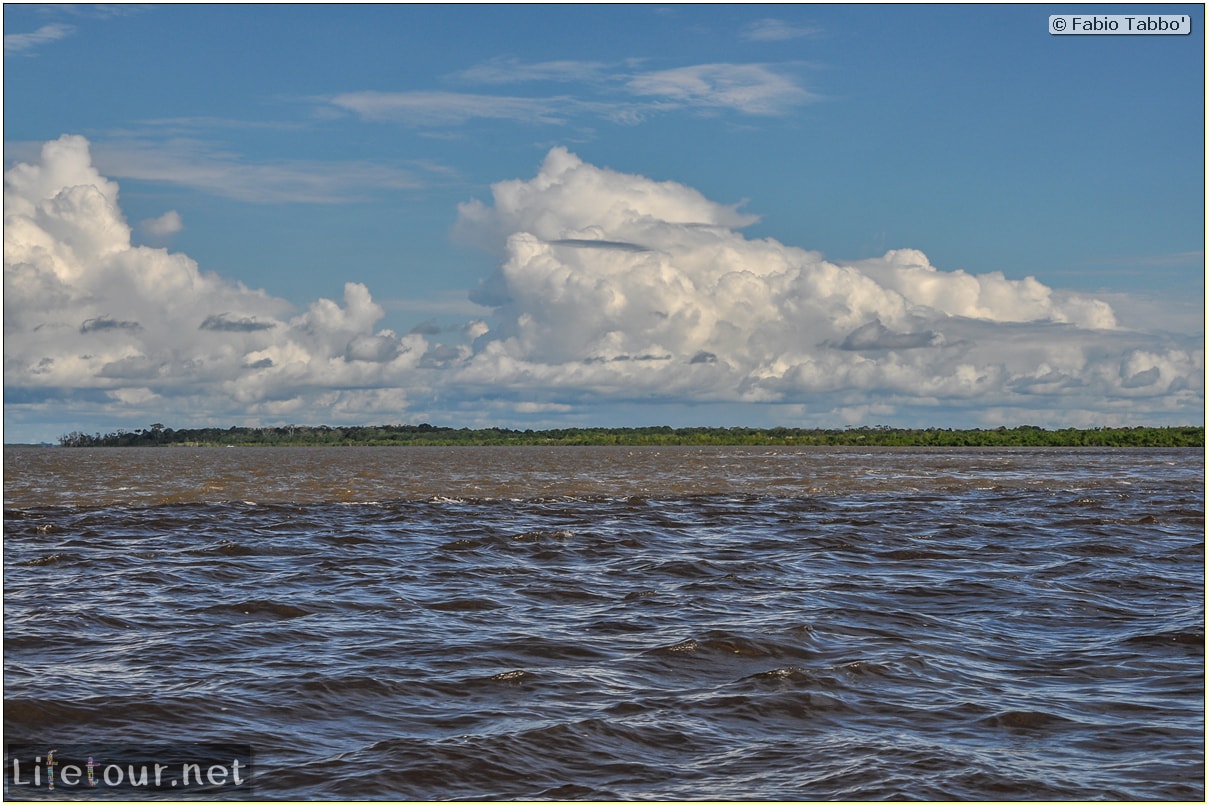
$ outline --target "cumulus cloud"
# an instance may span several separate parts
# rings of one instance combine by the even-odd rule
[[[667,226],[724,230],[746,226],[758,220],[756,216],[739,212],[738,205],[717,205],[695,190],[677,182],[656,182],[590,166],[566,149],[559,147],[550,150],[535,180],[507,180],[492,185],[493,205],[489,207],[477,199],[460,205],[455,234],[490,250],[499,251],[512,236],[527,237],[545,242],[551,248],[602,245],[601,253],[619,250],[606,248],[624,244],[622,251],[647,252],[651,246],[643,242],[647,234]]]
[[[384,422],[415,418],[492,425],[482,418],[592,418],[615,412],[715,404],[733,420],[743,404],[757,403],[797,424],[843,425],[856,416],[910,416],[915,424],[1103,424],[1198,421],[1203,415],[1203,346],[1200,336],[1141,332],[1121,326],[1111,305],[1094,297],[1052,288],[1035,279],[936,267],[917,249],[897,249],[870,260],[842,261],[768,238],[746,238],[741,230],[758,219],[737,205],[714,202],[689,186],[590,165],[562,147],[550,150],[535,177],[497,182],[489,202],[469,201],[458,208],[457,232],[500,255],[497,268],[472,295],[495,310],[458,327],[425,320],[403,336],[380,326],[386,312],[362,283],[347,282],[341,300],[318,299],[299,311],[284,300],[202,270],[186,255],[133,244],[115,184],[95,169],[86,139],[66,136],[44,145],[38,160],[17,164],[5,173],[4,314],[6,412],[100,412],[119,422],[163,420],[169,410],[181,422]]]
[[[1032,277],[1016,280],[994,271],[941,270],[916,249],[895,249],[876,259],[842,262],[768,238],[748,239],[739,231],[755,217],[710,200],[683,184],[657,181],[590,165],[564,149],[555,148],[532,180],[507,180],[493,186],[491,205],[476,201],[461,205],[458,231],[501,253],[499,269],[476,290],[478,301],[496,306],[499,322],[465,367],[464,378],[620,396],[801,403],[834,412],[873,396],[905,406],[977,405],[1051,407],[1060,422],[1063,406],[1108,410],[1120,398],[1151,395],[1156,410],[1201,408],[1203,351],[1191,338],[1183,343],[1121,328],[1108,302],[1051,288]]]
[[[5,174],[4,281],[5,386],[28,398],[54,394],[48,390],[93,389],[115,405],[149,405],[175,397],[174,410],[186,413],[192,406],[200,416],[228,410],[282,412],[315,405],[322,394],[335,394],[334,402],[360,389],[398,385],[431,347],[421,334],[402,336],[376,326],[385,314],[361,283],[347,282],[342,303],[320,298],[299,314],[285,301],[200,270],[188,256],[131,244],[131,231],[118,205],[118,185],[100,175],[92,164],[89,143],[82,137],[66,136],[44,145],[39,162],[18,164]]]
[[[183,230],[183,220],[177,211],[172,210],[156,218],[146,219],[140,222],[140,229],[145,233],[151,236],[160,238],[175,234]]]

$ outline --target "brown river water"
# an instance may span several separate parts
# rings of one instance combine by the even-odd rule
[[[1202,450],[690,448],[245,448],[75,449],[9,447],[4,456],[4,707],[6,796],[32,799],[179,798],[180,791],[71,783],[71,753],[104,763],[143,748],[233,744],[250,749],[244,790],[214,786],[204,796],[267,799],[780,799],[1204,800],[1205,457]],[[47,788],[46,764],[14,768],[17,754],[57,751],[58,788]]]

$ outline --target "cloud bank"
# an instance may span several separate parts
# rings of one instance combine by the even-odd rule
[[[363,284],[346,283],[343,304],[322,298],[294,316],[288,302],[203,271],[188,256],[131,244],[131,229],[118,206],[118,187],[94,169],[86,139],[66,136],[44,145],[38,164],[19,164],[5,173],[4,284],[5,382],[9,397],[42,406],[64,397],[82,397],[117,415],[128,400],[144,408],[203,420],[238,415],[287,415],[313,405],[326,393],[329,406],[366,388],[401,387],[429,346],[422,337],[374,329],[384,314]],[[392,398],[401,406],[405,397],[400,390]]]
[[[464,373],[486,383],[506,382],[634,399],[645,397],[802,403],[806,412],[832,412],[875,401],[904,406],[1021,409],[1050,422],[1102,418],[1146,419],[1157,412],[1198,414],[1203,401],[1203,349],[1195,341],[1138,333],[1120,327],[1111,307],[1101,300],[1049,288],[1032,277],[1013,281],[996,272],[941,271],[916,249],[893,250],[880,258],[846,263],[769,239],[749,240],[738,231],[755,219],[684,186],[598,168],[557,147],[549,155],[535,178],[496,183],[491,206],[475,201],[461,206],[459,229],[494,241],[505,257],[497,272],[476,290],[478,301],[496,306],[500,324],[482,341]]]
[[[429,323],[403,335],[379,326],[385,313],[363,284],[348,281],[341,301],[318,299],[300,311],[282,299],[205,271],[183,254],[133,244],[114,183],[95,170],[86,139],[69,135],[44,145],[39,161],[15,165],[5,174],[5,410],[20,421],[88,416],[113,426],[175,419],[177,423],[392,422],[417,418],[471,424],[551,423],[565,416],[600,423],[627,404],[780,404],[796,424],[845,425],[856,412],[918,425],[1186,423],[1203,419],[1203,346],[1200,337],[1137,332],[1121,326],[1110,304],[1048,287],[1035,279],[936,268],[920,250],[898,248],[877,259],[844,262],[768,238],[751,240],[740,232],[757,218],[685,186],[592,166],[560,147],[551,150],[534,178],[494,184],[491,201],[461,204],[455,232],[499,254],[499,267],[470,296],[495,314],[451,330]]]

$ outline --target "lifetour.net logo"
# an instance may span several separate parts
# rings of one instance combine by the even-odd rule
[[[4,799],[106,798],[137,799],[140,792],[183,797],[194,795],[209,798],[235,796],[246,799],[252,788],[252,751],[248,745],[227,744],[142,745],[103,746],[8,743],[5,747]]]

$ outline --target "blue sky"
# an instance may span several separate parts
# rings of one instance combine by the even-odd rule
[[[1145,5],[1145,11],[1192,15],[1191,36],[1050,36],[1047,6],[52,6],[4,6],[5,266],[5,440],[52,440],[67,430],[213,424],[432,422],[445,425],[1050,425],[1172,424],[1203,421],[1204,225],[1204,7]]]

